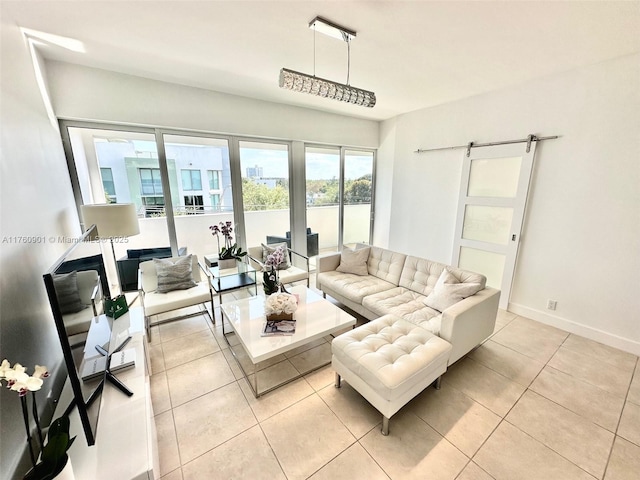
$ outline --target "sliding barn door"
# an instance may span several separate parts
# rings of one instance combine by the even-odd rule
[[[484,274],[487,278],[487,285],[501,290],[500,308],[506,309],[509,301],[532,168],[536,142],[533,141],[527,153],[527,143],[472,148],[468,157],[465,151],[457,218],[453,259],[453,263],[463,269]]]

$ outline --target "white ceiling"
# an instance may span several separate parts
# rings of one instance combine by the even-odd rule
[[[519,1],[320,1],[120,1],[1,1],[3,29],[9,24],[74,38],[83,42],[87,53],[75,53],[51,46],[41,48],[45,57],[74,63],[255,98],[378,120],[389,118],[402,113],[463,98],[640,51],[640,1],[523,2]],[[318,15],[358,32],[351,46],[351,85],[376,92],[378,105],[370,109],[280,89],[277,84],[280,67],[314,74],[314,33],[306,25]],[[347,71],[347,44],[317,33],[315,39],[315,75],[344,83]]]

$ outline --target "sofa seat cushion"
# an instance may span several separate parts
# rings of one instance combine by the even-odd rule
[[[362,303],[365,308],[379,315],[393,314],[422,327],[434,334],[439,336],[440,330],[441,316],[440,312],[426,306],[424,302],[425,296],[408,289],[401,287],[396,287],[389,290],[370,295],[364,298]]]
[[[306,280],[309,276],[308,272],[304,269],[293,266],[291,266],[285,270],[279,270],[278,273],[279,279],[281,283],[286,284],[292,283],[304,280]]]
[[[318,279],[324,289],[332,290],[339,293],[347,299],[356,303],[361,304],[364,297],[383,291],[391,289],[394,285],[377,277],[370,275],[363,276],[347,273],[343,273],[335,271],[329,271],[318,274]]]
[[[441,368],[442,364],[446,365],[451,348],[449,343],[414,324],[393,315],[385,315],[337,337],[332,341],[332,355],[365,382],[383,398],[390,400],[400,397],[412,388],[416,384],[420,384],[425,378],[434,378],[434,371]]]
[[[63,315],[63,322],[65,327],[66,335],[69,336],[88,332],[94,314],[89,310],[83,310],[79,312]]]
[[[211,300],[211,295],[207,281],[198,282],[194,287],[184,290],[176,290],[165,293],[158,293],[153,291],[144,294],[144,310],[146,316],[156,315],[162,313],[206,302]]]

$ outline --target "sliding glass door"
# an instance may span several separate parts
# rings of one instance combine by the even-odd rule
[[[313,236],[307,240],[307,248],[312,264],[315,264],[315,256],[322,252],[337,251],[340,243],[340,148],[312,147],[306,147],[305,152],[307,234]]]
[[[125,258],[129,249],[169,247],[174,251],[194,253],[201,257],[217,253],[217,243],[210,233],[208,226],[228,221],[235,225],[234,241],[244,248],[286,240],[309,256],[313,267],[317,254],[327,251],[338,251],[344,245],[371,242],[374,152],[337,146],[307,145],[303,143],[228,137],[147,127],[133,127],[61,120],[60,125],[78,208],[84,204],[117,203],[134,203],[139,218],[140,234],[114,244],[117,258]],[[299,223],[292,229],[294,216]],[[305,184],[292,185],[292,179]],[[294,163],[292,151],[299,157]]]
[[[217,253],[217,244],[208,227],[221,222],[234,221],[234,215],[229,150],[229,141],[224,139],[168,134],[163,134],[163,142],[168,170],[171,176],[173,213],[178,246],[188,248],[187,252],[196,254],[202,259],[206,255]]]
[[[374,152],[351,150],[345,150],[344,155],[343,223],[344,227],[343,238],[343,245],[352,247],[357,243],[370,244],[371,240],[373,183]]]
[[[126,261],[129,249],[171,247],[166,214],[165,193],[156,143],[154,134],[127,130],[69,127],[66,131],[67,136],[65,144],[72,157],[70,164],[71,177],[78,203],[83,205],[113,203],[132,203],[136,208],[140,233],[134,236],[118,239],[112,243],[115,254],[104,252],[105,266],[112,291],[137,289],[137,267],[129,269]]]
[[[262,243],[274,243],[275,239],[280,239],[284,242],[291,229],[290,225],[289,174],[289,144],[252,141],[239,141],[239,153],[242,183],[242,194],[244,221],[244,229],[247,247],[258,246]],[[267,237],[271,237],[270,242]]]
[[[357,243],[370,243],[371,238],[374,155],[372,151],[358,150],[335,147],[307,146],[305,152],[307,233],[312,235],[317,232],[318,250],[313,250],[309,256],[324,252],[338,251],[344,246],[352,247]],[[307,245],[314,242],[314,238],[307,238]]]
[[[169,247],[169,237],[166,219],[164,190],[155,138],[153,134],[119,130],[69,127],[68,131],[70,147],[72,151],[79,192],[83,204],[124,203],[133,203],[138,211],[140,234],[114,244],[116,256],[126,255],[126,249],[149,247]]]

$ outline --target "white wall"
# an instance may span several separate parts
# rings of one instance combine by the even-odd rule
[[[0,152],[0,295],[0,361],[6,357],[12,364],[19,362],[32,374],[35,364],[46,365],[52,373],[38,393],[38,404],[41,410],[51,407],[51,401],[47,399],[56,377],[64,367],[62,363],[62,353],[41,276],[70,245],[49,240],[51,237],[80,235],[75,204],[59,134],[50,122],[37,86],[27,46],[16,25],[10,22],[10,17],[3,8],[1,35],[1,95],[0,126],[2,148]],[[18,394],[6,388],[0,388],[0,478],[22,478],[31,463],[26,460],[26,438]]]
[[[60,62],[47,62],[48,79],[55,112],[58,117],[65,118],[168,127],[231,134],[374,148],[378,147],[378,122],[252,99],[158,81]]]
[[[415,154],[416,149],[523,138],[531,133],[539,135],[561,135],[560,139],[541,142],[538,148],[532,186],[509,310],[635,353],[640,355],[640,301],[638,275],[640,271],[640,113],[640,55],[634,55],[526,83],[517,87],[403,115],[390,122],[384,122],[382,129],[395,127],[392,193],[378,192],[377,203],[391,203],[389,248],[444,262],[451,262],[453,241],[463,150],[457,150]],[[380,152],[386,152],[394,138],[381,135]],[[556,312],[546,311],[547,298],[558,300]]]
[[[393,193],[394,165],[396,137],[396,130],[397,118],[380,123],[380,144],[376,158],[375,196],[374,201],[375,218],[372,244],[385,248],[389,246],[390,230],[392,211],[391,197]]]

